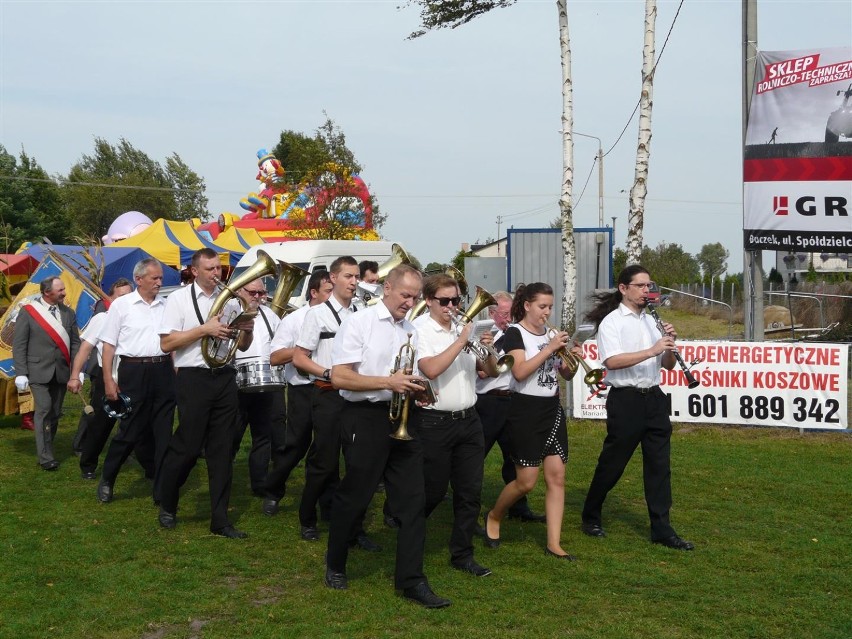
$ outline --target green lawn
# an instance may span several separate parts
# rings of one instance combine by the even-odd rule
[[[0,637],[125,638],[406,637],[785,638],[848,639],[852,634],[849,594],[852,589],[852,553],[850,549],[852,441],[848,435],[708,427],[678,427],[673,438],[674,523],[680,534],[698,546],[694,553],[676,552],[649,544],[638,453],[604,507],[605,540],[585,537],[578,530],[580,508],[603,438],[601,422],[570,423],[571,458],[567,470],[564,548],[580,557],[573,565],[544,556],[544,526],[505,521],[501,549],[489,551],[477,541],[477,559],[495,573],[480,580],[450,569],[447,562],[449,507],[440,507],[428,524],[426,571],[435,591],[454,600],[452,608],[428,611],[393,595],[392,584],[395,534],[381,525],[381,498],[374,501],[368,528],[385,550],[377,556],[353,550],[349,561],[350,590],[330,591],[322,585],[324,541],[316,545],[298,540],[296,506],[303,482],[297,470],[281,514],[271,519],[260,514],[260,501],[249,493],[244,447],[236,461],[232,519],[251,536],[245,541],[225,540],[208,534],[209,510],[203,461],[192,473],[181,502],[180,523],[174,531],[160,530],[141,469],[133,462],[120,475],[113,504],[101,505],[95,499],[95,482],[81,480],[75,458],[68,456],[80,400],[69,397],[58,443],[60,471],[48,474],[35,465],[33,433],[17,430],[18,417],[0,419],[0,538],[3,544],[0,595]],[[488,459],[483,503],[491,506],[500,489],[496,450]],[[532,507],[542,511],[542,487],[532,494]]]

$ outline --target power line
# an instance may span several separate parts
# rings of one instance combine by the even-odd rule
[[[591,168],[579,197],[576,199],[573,205],[574,208],[578,207],[588,185],[588,184],[598,160],[597,155],[594,160]]]

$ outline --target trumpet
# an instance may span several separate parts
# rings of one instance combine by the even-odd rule
[[[700,385],[700,381],[695,378],[690,369],[701,362],[701,359],[695,359],[687,366],[676,346],[672,352],[678,364],[681,368],[687,381],[689,389],[693,389]],[[655,307],[651,303],[647,303],[646,310],[655,321],[658,329],[663,336],[669,335],[664,329],[662,321],[657,312]]]
[[[408,432],[407,427],[411,398],[411,393],[396,393],[392,395],[389,411],[389,418],[391,422],[400,422],[398,428],[389,437],[399,440],[406,441],[413,439]],[[408,333],[408,341],[401,346],[396,357],[392,374],[400,370],[407,375],[413,374],[416,352],[411,343],[412,333]]]
[[[593,395],[601,396],[602,397],[606,387],[603,383],[606,373],[606,369],[602,368],[598,368],[592,369],[590,365],[581,357],[570,350],[567,346],[564,346],[555,353],[569,369],[569,374],[568,379],[574,378],[573,377],[581,366],[584,371],[583,382],[588,386]],[[559,332],[559,329],[547,322],[544,322],[548,330],[548,335],[552,335]]]
[[[458,312],[450,317],[459,332],[479,314],[483,309],[496,303],[492,295],[480,286],[476,286],[476,294],[467,309],[462,313]],[[494,348],[477,340],[469,340],[464,350],[475,355],[480,361],[485,362],[491,357],[495,358],[497,371],[501,374],[511,369],[514,363],[514,358],[509,354],[499,355]]]

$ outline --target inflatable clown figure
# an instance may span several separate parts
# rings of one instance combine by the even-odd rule
[[[258,161],[258,171],[256,178],[263,188],[259,193],[251,193],[240,202],[240,206],[254,215],[258,218],[272,218],[281,216],[281,212],[276,210],[276,200],[280,200],[283,195],[288,192],[284,180],[285,170],[273,154],[264,149],[259,149],[257,153]]]

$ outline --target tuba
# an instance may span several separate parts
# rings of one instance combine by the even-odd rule
[[[278,274],[276,288],[268,303],[269,308],[281,319],[286,315],[295,309],[289,304],[289,300],[293,292],[303,278],[311,274],[301,267],[282,261],[278,261]]]
[[[358,307],[366,307],[374,305],[382,299],[383,293],[382,283],[383,283],[392,269],[400,265],[407,264],[419,270],[420,270],[419,260],[408,254],[400,244],[394,243],[392,246],[392,254],[386,261],[379,265],[377,274],[378,280],[378,284],[374,285],[359,283],[356,293],[356,303]]]
[[[497,303],[494,297],[477,284],[475,297],[464,312],[452,317],[453,322],[459,330],[472,321],[481,311]],[[511,369],[514,363],[514,358],[509,354],[499,355],[494,348],[479,341],[469,341],[465,349],[475,355],[479,360],[484,362],[490,357],[494,357],[498,373],[503,373]]]
[[[220,314],[228,302],[235,298],[240,302],[244,313],[251,313],[248,303],[236,294],[236,291],[250,282],[265,276],[279,274],[282,262],[277,262],[264,251],[259,250],[257,254],[257,261],[250,267],[237,276],[233,278],[226,284],[218,282],[222,289],[215,299],[208,316],[208,320]],[[219,354],[222,341],[205,335],[201,341],[202,357],[210,368],[220,368],[233,359],[236,353],[238,342],[238,338],[229,339],[227,353],[224,357]],[[257,311],[253,308],[255,316]]]

